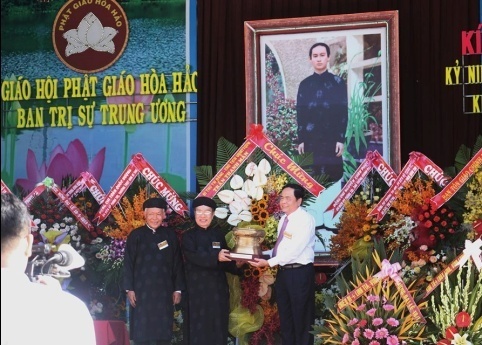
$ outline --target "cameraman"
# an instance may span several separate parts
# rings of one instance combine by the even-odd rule
[[[1,193],[1,200],[1,345],[25,345],[29,344],[44,345],[96,345],[95,333],[92,318],[85,304],[78,298],[61,290],[60,284],[42,284],[30,282],[25,272],[28,260],[32,253],[33,237],[30,232],[31,220],[27,207],[18,197],[9,193]]]

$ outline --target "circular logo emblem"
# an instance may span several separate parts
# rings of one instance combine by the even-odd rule
[[[127,44],[129,31],[126,14],[120,5],[115,0],[70,0],[61,8],[56,17],[53,25],[52,38],[55,51],[60,60],[69,68],[80,73],[95,73],[108,68],[120,58]]]

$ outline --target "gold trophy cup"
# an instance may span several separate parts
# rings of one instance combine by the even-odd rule
[[[265,231],[261,229],[250,228],[248,227],[241,228],[235,227],[233,233],[235,240],[235,245],[232,251],[230,251],[230,258],[238,260],[251,260],[254,258],[259,258],[263,257],[263,254],[260,245],[263,241],[265,236]]]

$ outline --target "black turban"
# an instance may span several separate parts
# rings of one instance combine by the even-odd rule
[[[164,199],[160,198],[149,198],[151,199],[147,199],[143,204],[143,210],[145,210],[147,208],[160,208],[166,210],[167,210],[167,203]]]
[[[215,202],[213,199],[206,197],[198,197],[196,198],[195,198],[192,205],[194,209],[199,206],[206,206],[210,207],[214,211],[216,208],[217,207]]]

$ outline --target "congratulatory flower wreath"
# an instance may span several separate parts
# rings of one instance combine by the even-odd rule
[[[338,225],[338,233],[332,239],[331,247],[333,255],[346,264],[334,274],[339,292],[334,296],[325,295],[323,318],[314,325],[315,345],[329,344],[368,345],[414,344],[421,345],[469,345],[482,344],[482,269],[475,267],[471,259],[459,267],[453,265],[457,257],[465,253],[468,244],[480,243],[482,236],[481,222],[482,218],[482,165],[478,167],[465,185],[448,202],[436,209],[430,201],[437,193],[434,182],[420,173],[399,190],[393,203],[384,218],[378,222],[367,216],[383,194],[383,186],[372,175],[351,200],[347,200]],[[398,271],[393,273],[399,284],[404,283],[414,301],[410,309],[391,277],[373,286],[367,285],[380,268],[380,259],[385,259],[399,266]],[[455,177],[482,148],[482,135],[477,141],[473,151],[462,146],[456,157],[456,166],[445,169],[445,175]],[[427,322],[423,326],[409,311],[418,309]],[[349,304],[340,312],[335,312],[336,301],[342,299]],[[348,300],[347,295],[363,291],[358,300]],[[432,285],[442,277],[442,285]],[[357,289],[364,284],[367,290]],[[443,272],[452,272],[444,277]]]
[[[261,229],[265,231],[265,236],[260,246],[263,251],[272,249],[276,243],[278,222],[282,215],[279,206],[279,195],[284,185],[289,182],[293,182],[292,178],[274,162],[261,149],[256,149],[250,157],[248,161],[243,163],[224,187],[214,198],[218,206],[215,211],[215,220],[225,231],[228,244],[232,249],[235,244],[232,232],[233,227]],[[244,267],[244,274],[241,278],[228,274],[231,294],[231,310],[229,327],[230,333],[238,339],[240,345],[274,344],[280,328],[277,307],[273,295],[273,285],[276,275],[276,268],[254,268],[247,264]],[[234,155],[238,148],[222,137],[218,142],[217,160],[216,167],[222,167]],[[205,187],[214,177],[211,166],[201,166],[196,168],[197,179],[201,189]],[[301,167],[311,164],[310,157],[299,156],[292,159]],[[328,185],[327,177],[317,177],[317,183]],[[309,204],[315,200],[315,196],[309,195],[304,201],[304,205]]]

